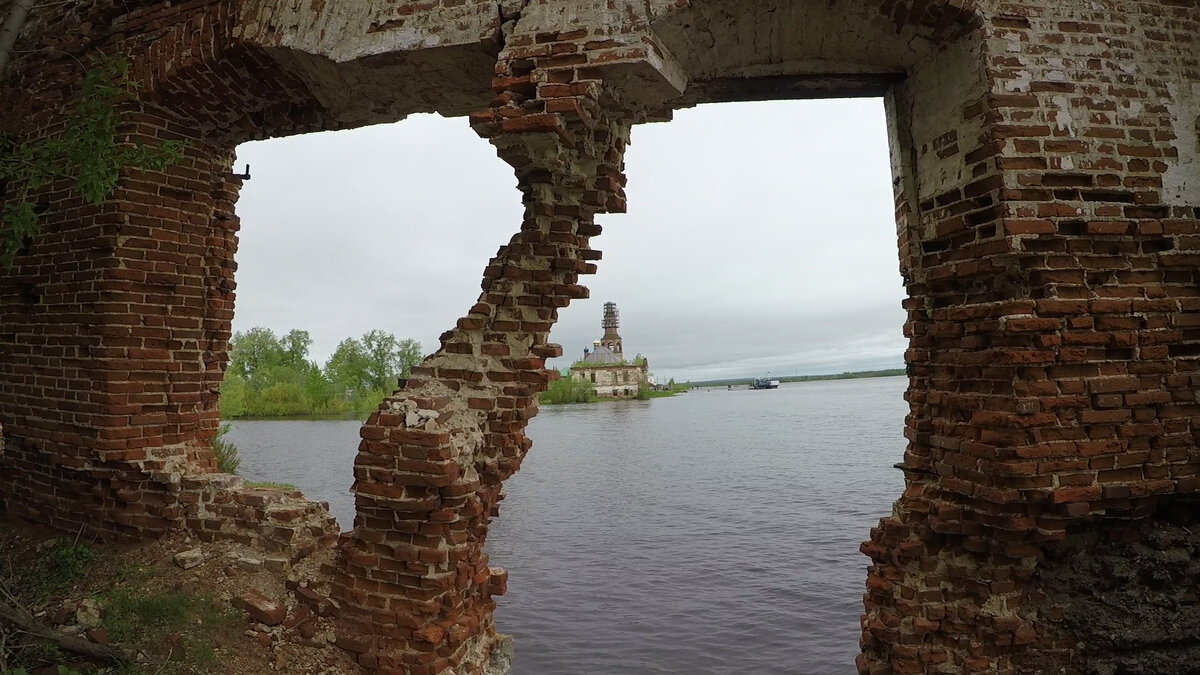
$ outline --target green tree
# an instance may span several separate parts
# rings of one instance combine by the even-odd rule
[[[271,329],[260,327],[255,327],[244,333],[235,333],[230,343],[230,361],[228,371],[238,377],[248,380],[253,379],[256,373],[262,374],[272,367],[280,365],[285,361],[286,350],[284,345]]]
[[[293,368],[307,370],[311,369],[312,364],[308,361],[308,352],[313,341],[308,331],[293,329],[280,339],[279,343],[282,350],[282,360],[283,364]]]
[[[372,330],[362,336],[362,343],[368,359],[368,375],[370,379],[370,388],[389,392],[396,388],[398,378],[408,378],[412,367],[420,363],[422,355],[422,349],[419,343],[411,339],[398,340],[393,334],[379,330]]]
[[[337,348],[326,363],[325,368],[326,377],[335,384],[346,389],[362,390],[366,388],[369,379],[367,365],[368,360],[365,349],[360,341],[354,338],[347,338],[338,344]]]
[[[372,330],[363,335],[361,339],[349,338],[341,342],[325,366],[325,372],[328,379],[338,385],[350,389],[379,391],[389,393],[395,389],[398,378],[408,377],[412,367],[421,362],[421,345],[413,339],[398,340],[392,333],[380,330]]]
[[[365,412],[374,407],[396,387],[396,377],[404,377],[420,359],[420,344],[410,339],[400,340],[385,331],[370,331],[360,339],[351,338],[342,341],[323,369],[309,359],[308,352],[313,340],[307,331],[294,329],[281,336],[264,326],[235,334],[230,344],[230,359],[219,403],[224,418],[290,416]]]

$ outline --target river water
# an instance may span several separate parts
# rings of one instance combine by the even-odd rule
[[[783,384],[777,391],[705,390],[665,399],[544,407],[527,430],[535,443],[520,472],[506,483],[507,496],[489,534],[490,563],[510,570],[508,593],[498,599],[497,628],[516,637],[515,675],[586,675],[738,673],[854,673],[867,559],[857,548],[903,490],[902,475],[891,466],[902,459],[905,377]],[[348,493],[359,425],[358,421],[236,421],[229,436],[241,449],[242,472],[248,479],[294,483],[312,499],[327,500],[344,529],[352,524],[353,500]]]

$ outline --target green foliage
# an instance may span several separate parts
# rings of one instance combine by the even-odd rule
[[[146,653],[165,663],[202,665],[215,663],[214,633],[231,625],[233,617],[222,611],[218,603],[210,597],[176,589],[137,594],[127,589],[117,589],[106,594],[104,624],[111,640]]]
[[[7,639],[15,636],[13,633],[0,634],[0,651],[0,675],[31,675],[26,666],[33,667],[37,664],[50,664],[64,660],[64,655],[55,643],[44,639],[34,639],[24,642],[18,639],[14,642]],[[25,664],[6,669],[9,660],[15,664]]]
[[[231,428],[229,423],[225,422],[219,425],[211,446],[216,456],[218,472],[233,474],[237,473],[240,463],[239,448],[225,437]]]
[[[128,61],[123,55],[100,54],[93,57],[76,96],[72,99],[63,131],[58,135],[18,145],[8,138],[0,138],[0,184],[5,186],[3,218],[4,227],[0,229],[0,266],[11,268],[18,253],[40,228],[34,206],[29,200],[30,194],[57,179],[73,179],[75,188],[86,202],[93,205],[101,203],[111,195],[117,186],[121,171],[126,166],[159,171],[182,157],[182,144],[170,140],[152,147],[137,143],[118,143],[119,106],[134,99],[139,84],[130,78]]]
[[[31,675],[30,672],[23,667],[19,667],[9,670],[3,669],[3,663],[0,663],[0,674],[5,675]],[[83,675],[81,672],[67,666],[59,664],[56,668],[56,675]],[[57,655],[57,649],[54,654]]]
[[[361,340],[349,338],[341,342],[327,363],[325,370],[327,376],[332,382],[350,389],[382,391],[390,393],[396,388],[397,378],[407,378],[412,367],[421,361],[421,345],[412,339],[398,340],[393,334],[378,330],[372,330],[362,336]]]
[[[365,388],[370,378],[367,369],[367,356],[365,348],[360,341],[353,338],[348,338],[339,343],[334,353],[326,363],[325,368],[326,377],[332,382],[343,386],[349,389],[356,389]]]
[[[303,373],[316,367],[306,359],[312,340],[308,332],[294,329],[281,337],[277,337],[271,329],[260,327],[255,327],[244,333],[235,333],[230,344],[230,362],[228,371],[244,379],[278,379],[278,372],[272,378],[272,371],[284,370]]]
[[[562,377],[551,382],[547,390],[539,395],[539,402],[545,404],[586,403],[598,400],[596,388],[592,382],[583,380],[577,380],[567,377]]]
[[[397,378],[407,377],[412,367],[421,361],[421,344],[411,339],[400,340],[390,333],[378,330],[369,331],[359,339],[350,338],[341,342],[322,370],[307,354],[313,340],[307,331],[293,330],[280,337],[268,328],[257,327],[233,337],[230,347],[230,363],[221,393],[220,406],[222,418],[355,414],[365,413],[375,408],[385,396],[396,390]]]
[[[638,392],[636,396],[637,400],[645,400],[659,398],[671,397],[679,393],[687,392],[688,388],[686,385],[676,385],[673,377],[665,387],[659,386],[652,386],[645,382],[639,383]]]
[[[294,485],[289,483],[273,482],[251,482],[247,481],[245,484],[246,487],[263,489],[270,489],[286,491],[293,491],[298,488]]]
[[[39,558],[22,573],[18,587],[22,594],[34,600],[41,600],[69,589],[86,576],[89,565],[96,555],[88,544],[70,543],[61,540]]]
[[[46,571],[49,575],[72,583],[84,577],[88,564],[96,557],[93,551],[87,544],[67,544],[63,543],[53,547],[46,557],[47,569]]]

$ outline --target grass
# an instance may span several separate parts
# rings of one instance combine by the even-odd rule
[[[12,571],[0,578],[0,600],[28,609],[69,591],[86,578],[96,554],[88,544],[59,540],[18,571]],[[25,636],[13,627],[0,623],[0,674],[28,675],[26,668],[58,663],[64,660],[64,656],[52,642]],[[76,672],[60,664],[57,671],[61,674],[68,675]],[[45,670],[37,672],[55,672]]]
[[[639,389],[637,397],[640,400],[644,400],[658,398],[671,397],[682,391],[680,390],[661,390]]]
[[[207,595],[180,586],[167,590],[145,589],[146,582],[157,581],[157,575],[139,566],[125,565],[115,568],[87,544],[61,540],[47,548],[41,548],[29,562],[6,578],[0,578],[0,588],[9,594],[8,601],[32,611],[57,604],[59,596],[76,597],[85,592],[101,607],[102,625],[112,643],[145,656],[145,661],[124,666],[92,664],[81,666],[87,660],[61,652],[53,642],[35,639],[0,622],[0,675],[79,675],[76,668],[95,675],[150,675],[218,672],[217,646],[239,633],[240,615]],[[96,581],[100,578],[114,578],[120,585],[106,590],[79,584]]]
[[[252,482],[246,481],[245,486],[250,488],[267,489],[272,489],[286,491],[293,491],[298,490],[296,486],[290,483],[274,482]]]
[[[236,619],[221,609],[215,600],[208,596],[177,589],[136,594],[127,589],[116,589],[104,595],[104,626],[113,642],[147,654],[156,663],[173,665],[175,669],[169,672],[185,672],[190,669],[201,669],[216,663],[215,634],[224,631]]]
[[[60,541],[21,573],[17,585],[21,595],[32,601],[41,601],[51,596],[67,591],[86,576],[89,565],[96,555],[89,545]]]

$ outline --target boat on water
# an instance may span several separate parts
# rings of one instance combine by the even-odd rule
[[[781,381],[767,378],[754,378],[748,387],[751,389],[775,389],[779,387]]]

